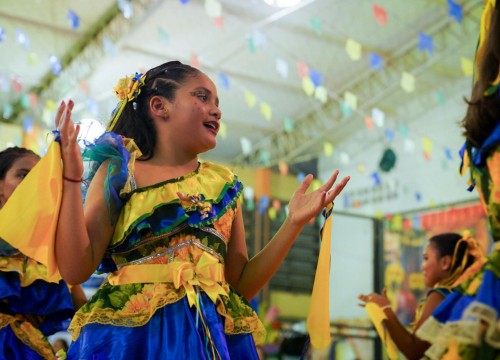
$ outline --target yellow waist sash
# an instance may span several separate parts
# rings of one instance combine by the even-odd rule
[[[194,286],[201,288],[215,304],[220,295],[228,296],[228,294],[218,282],[225,281],[224,274],[224,266],[213,256],[207,253],[203,253],[196,265],[190,262],[175,260],[167,264],[153,264],[127,265],[108,276],[108,282],[112,285],[122,285],[134,283],[172,283],[176,289],[184,286],[190,307],[194,305],[198,306],[198,299],[196,290]]]

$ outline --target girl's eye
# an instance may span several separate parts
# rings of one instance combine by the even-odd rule
[[[195,91],[197,92],[190,93],[194,96],[195,96],[201,100],[201,101],[206,102],[208,101],[208,94],[206,92],[200,91]]]
[[[23,179],[27,176],[28,172],[21,172],[23,173],[19,173],[17,176],[18,178]]]

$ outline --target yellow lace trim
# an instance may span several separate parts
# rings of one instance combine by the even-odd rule
[[[16,337],[31,349],[35,351],[45,359],[54,359],[55,355],[51,345],[45,336],[27,320],[23,319],[22,315],[17,315],[16,317],[5,314],[0,314],[0,327],[1,329],[9,324]]]
[[[0,329],[1,329],[9,325],[16,320],[14,317],[6,314],[0,313]]]
[[[30,258],[15,256],[17,257],[0,257],[0,272],[15,272],[19,273],[21,285],[22,287],[26,287],[30,285],[37,280],[42,280],[47,281],[47,267]]]
[[[176,302],[185,296],[185,291],[183,287],[178,290],[163,291],[161,296],[155,296],[151,299],[147,301],[147,307],[143,309],[133,308],[123,309],[119,311],[107,308],[94,308],[91,312],[85,313],[79,311],[75,314],[67,331],[72,335],[73,341],[77,339],[81,331],[82,327],[88,324],[95,323],[107,325],[130,327],[137,327],[145,325],[152,317],[157,310],[165,306]],[[144,294],[138,294],[131,297],[139,297]]]
[[[256,345],[261,345],[265,342],[266,336],[266,331],[262,323],[254,311],[253,316],[249,317],[245,317],[239,318],[234,319],[228,315],[226,309],[223,304],[219,303],[217,307],[217,312],[225,318],[225,333],[234,335],[239,334],[247,334],[251,333],[253,338]]]
[[[94,308],[89,312],[85,313],[80,310],[75,314],[69,327],[68,332],[72,335],[73,341],[77,339],[83,327],[88,324],[95,323],[106,325],[130,327],[137,327],[145,325],[153,316],[158,309],[181,300],[186,294],[184,288],[176,289],[169,288],[166,284],[151,285],[155,287],[154,295],[148,299],[148,295],[141,293],[132,296],[130,300],[127,304],[132,303],[132,306],[127,306],[118,311],[108,308]],[[244,317],[233,319],[228,314],[224,304],[219,300],[216,307],[218,313],[225,318],[225,332],[228,334],[247,334],[251,333],[257,345],[262,344],[266,337],[266,330],[254,311],[253,316]]]

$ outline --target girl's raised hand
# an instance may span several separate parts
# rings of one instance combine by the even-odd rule
[[[82,178],[83,170],[83,164],[79,145],[77,141],[79,132],[79,125],[75,125],[71,119],[72,111],[74,104],[72,100],[69,100],[67,104],[63,101],[61,103],[56,114],[55,122],[56,128],[60,134],[61,154],[63,162],[63,176],[68,179],[78,180]]]
[[[376,304],[381,308],[392,305],[391,304],[389,298],[388,300],[386,289],[384,288],[382,292],[382,294],[373,293],[365,295],[359,295],[358,299],[362,301],[363,303],[359,305],[364,306],[367,302],[372,302]]]
[[[289,203],[289,214],[288,216],[293,223],[302,226],[320,213],[324,207],[325,207],[337,197],[346,185],[350,178],[349,176],[345,177],[333,188],[332,188],[335,183],[338,176],[339,172],[335,171],[326,183],[324,184],[318,189],[308,194],[306,192],[312,182],[313,178],[311,174],[307,175],[299,187],[293,195]]]

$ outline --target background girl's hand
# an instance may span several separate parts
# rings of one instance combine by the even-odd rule
[[[60,133],[60,138],[61,154],[63,162],[63,176],[67,178],[77,180],[82,178],[83,170],[83,165],[80,148],[77,141],[79,132],[79,125],[75,125],[71,119],[72,111],[74,104],[72,100],[69,100],[67,105],[63,100],[61,103],[56,114],[55,122],[56,128]]]
[[[386,290],[384,289],[382,293],[382,295],[376,293],[372,293],[367,295],[361,295],[357,298],[363,302],[361,305],[362,306],[369,302],[372,302],[376,304],[381,308],[389,305],[390,306],[391,304],[386,294]]]
[[[322,210],[326,206],[334,200],[340,193],[351,177],[346,177],[332,189],[339,172],[335,171],[326,183],[316,190],[308,194],[306,192],[312,182],[313,178],[311,174],[307,175],[299,187],[294,193],[289,203],[289,217],[292,223],[302,226],[308,222],[312,218],[318,215]]]

